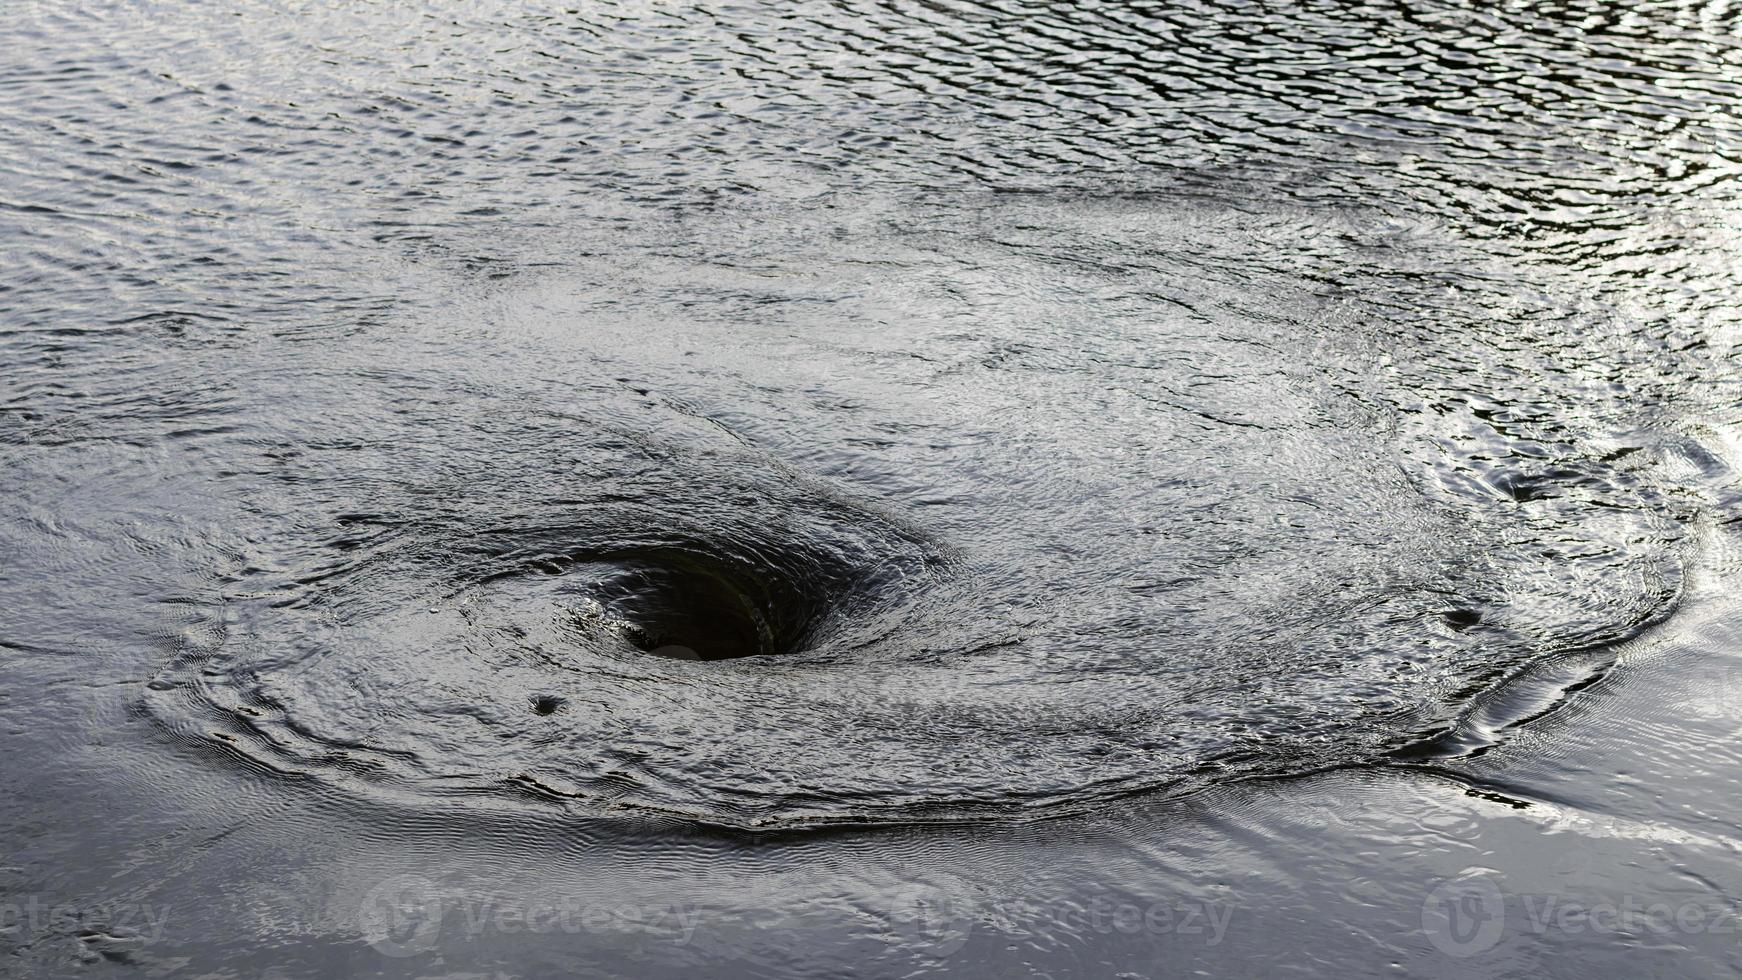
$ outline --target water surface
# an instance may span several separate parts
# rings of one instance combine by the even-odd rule
[[[873,916],[924,889],[973,910],[972,833],[1015,834],[1004,878],[1090,826],[1145,854],[1242,804],[1250,780],[1354,772],[1262,798],[1370,799],[1367,780],[1443,779],[1543,808],[1547,777],[1476,773],[1468,762],[1589,704],[1634,649],[1697,648],[1729,619],[1715,599],[1688,625],[1689,590],[1724,577],[1735,515],[1738,13],[1725,4],[877,4],[368,5],[28,5],[6,33],[13,56],[0,75],[0,379],[0,622],[19,895],[103,895],[91,869],[122,874],[127,901],[197,908],[226,886],[180,877],[190,827],[240,827],[275,860],[295,929],[256,925],[111,950],[87,936],[23,935],[23,961],[48,975],[77,960],[300,967],[355,955],[360,972],[439,974],[462,962],[537,975],[540,953],[440,944],[384,959],[355,910],[400,861],[451,894],[498,894],[496,857],[566,868],[580,839],[601,882],[613,862],[652,861],[676,880],[797,873],[818,847],[856,855],[812,883]],[[757,944],[717,933],[706,947],[655,942],[637,973],[732,961]],[[810,973],[856,946],[787,918],[767,927],[812,953],[757,970]],[[712,923],[755,905],[802,910],[812,885],[722,896]],[[1050,897],[1130,875],[1110,857],[1046,879]],[[1032,930],[1049,957],[1117,947],[1104,933]],[[1606,728],[1680,746],[1682,721],[1622,715]],[[1298,852],[1253,875],[1283,892],[1318,866]],[[1707,669],[1669,661],[1628,674],[1666,691]],[[413,851],[364,859],[331,842],[409,838]],[[1449,872],[1414,869],[1384,879],[1413,901]],[[1263,890],[1227,902],[1250,917],[1289,903]],[[897,957],[941,952],[899,929],[884,944]],[[1419,923],[1371,933],[1432,951]],[[563,968],[603,940],[548,951]],[[1013,976],[991,951],[973,969]],[[123,827],[72,814],[130,813]]]

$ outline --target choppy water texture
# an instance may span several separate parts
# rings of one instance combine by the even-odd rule
[[[848,3],[175,5],[29,5],[9,17],[0,87],[0,445],[0,637],[35,680],[117,687],[154,748],[435,813],[471,806],[664,813],[734,827],[1036,816],[1120,796],[1377,761],[1447,730],[1478,696],[1532,663],[1612,644],[1672,614],[1702,533],[1737,513],[1722,425],[1734,421],[1742,12],[1729,3],[1393,4]],[[4,704],[10,726],[42,709],[22,690]]]

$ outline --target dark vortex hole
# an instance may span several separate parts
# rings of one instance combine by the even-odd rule
[[[747,569],[711,568],[690,563],[638,568],[607,583],[608,601],[604,603],[610,615],[626,624],[625,635],[639,649],[657,655],[680,659],[712,661],[791,653],[804,648],[813,616],[811,604],[773,576],[758,576]]]
[[[1446,611],[1441,614],[1444,622],[1453,630],[1457,632],[1467,631],[1482,622],[1482,614],[1477,610],[1465,608],[1459,608]]]

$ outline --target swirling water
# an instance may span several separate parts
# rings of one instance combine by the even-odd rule
[[[581,818],[652,813],[737,828],[1029,818],[1419,752],[1521,672],[1564,655],[1607,649],[1672,615],[1704,538],[1736,515],[1726,432],[1738,400],[1734,367],[1742,13],[1727,4],[847,3],[430,4],[26,5],[11,26],[0,86],[0,315],[4,635],[26,685],[95,684],[109,700],[72,729],[103,738],[123,715],[135,755],[191,755],[213,781],[239,769],[310,792],[428,815],[520,808]],[[24,695],[6,705],[14,727],[47,710]]]

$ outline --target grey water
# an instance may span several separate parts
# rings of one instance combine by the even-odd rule
[[[1727,976],[1742,965],[1742,608],[1742,454],[1742,8],[1732,3],[1183,2],[421,2],[25,3],[0,25],[0,602],[0,974],[94,976]]]

